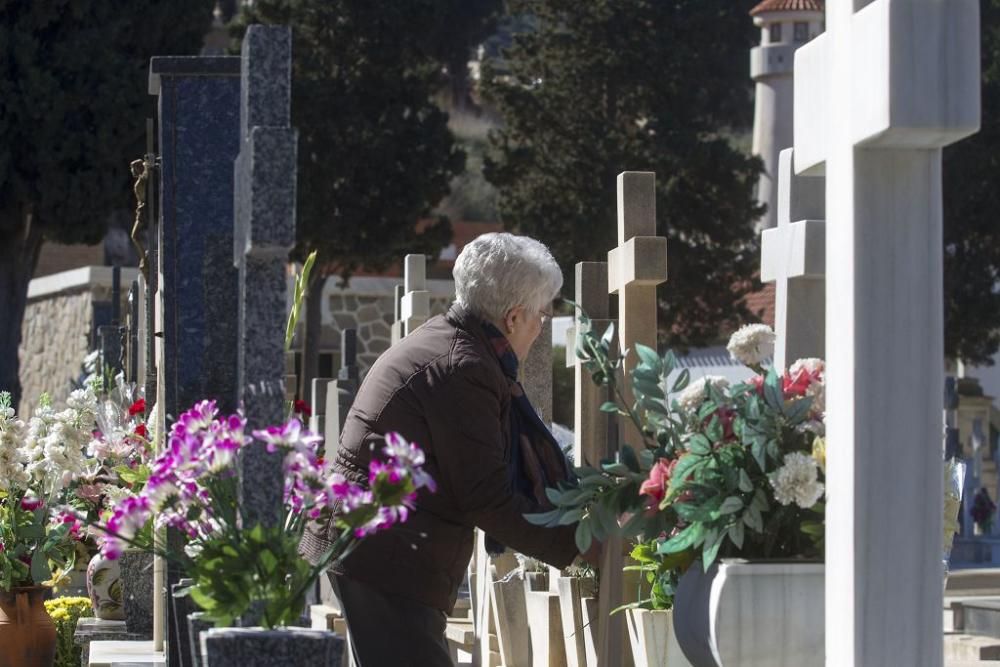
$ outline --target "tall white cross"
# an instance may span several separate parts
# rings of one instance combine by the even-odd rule
[[[795,66],[795,172],[826,170],[827,391],[826,664],[831,667],[940,666],[942,662],[942,460],[943,316],[941,178],[941,148],[978,130],[980,105],[978,1],[968,0],[828,0],[826,34],[797,50]]]
[[[430,317],[429,303],[430,293],[426,289],[426,256],[422,254],[409,254],[405,256],[404,271],[404,285],[405,292],[401,301],[401,308],[402,336],[407,336]]]
[[[777,227],[763,230],[761,242],[761,282],[775,282],[775,327],[776,337],[774,364],[776,368],[786,368],[797,359],[811,357],[824,357],[825,303],[824,265],[825,261],[824,236],[825,183],[823,177],[797,176],[792,169],[793,149],[785,149],[779,154]]]
[[[608,252],[608,280],[609,292],[618,295],[619,309],[619,338],[621,349],[629,351],[624,361],[625,379],[622,389],[627,400],[632,402],[630,371],[637,365],[638,357],[634,349],[636,342],[657,349],[657,286],[667,280],[667,238],[656,236],[655,199],[655,174],[651,172],[622,172],[617,179],[618,246]],[[623,419],[622,442],[638,449],[642,447],[642,436],[631,422]]]

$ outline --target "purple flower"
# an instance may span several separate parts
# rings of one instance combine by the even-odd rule
[[[21,498],[20,504],[21,510],[34,511],[40,508],[44,505],[44,500],[38,497],[30,493]]]

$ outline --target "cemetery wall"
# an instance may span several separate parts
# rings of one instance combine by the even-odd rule
[[[97,326],[110,323],[112,284],[112,267],[84,267],[35,279],[29,284],[28,301],[22,326],[22,339],[19,351],[22,398],[19,412],[27,414],[43,392],[48,392],[58,408],[71,391],[71,381],[79,378],[84,357],[95,347],[94,332]],[[120,282],[127,286],[137,275],[136,269],[122,269]],[[123,314],[128,290],[123,288],[120,303]]]
[[[339,367],[340,332],[345,329],[355,329],[357,333],[357,357],[359,370],[363,375],[379,355],[389,348],[391,341],[391,326],[395,317],[394,286],[403,282],[401,278],[356,277],[351,279],[346,287],[340,287],[338,278],[330,277],[323,294],[322,325],[320,344],[320,353],[334,353],[337,357],[335,366]],[[427,280],[427,289],[431,292],[430,309],[432,316],[446,312],[454,298],[454,283],[448,280]]]

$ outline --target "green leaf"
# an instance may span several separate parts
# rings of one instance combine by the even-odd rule
[[[744,503],[740,497],[736,496],[729,496],[724,500],[719,508],[719,514],[724,515],[734,513],[743,509]]]
[[[660,544],[657,549],[658,553],[662,554],[666,554],[679,552],[696,545],[705,538],[705,525],[699,522],[697,523],[692,523],[675,536]]]
[[[592,533],[589,520],[585,519],[578,523],[575,533],[575,542],[579,553],[584,554],[589,550],[592,542]]]
[[[688,440],[688,449],[693,454],[701,456],[705,456],[711,452],[711,443],[705,435],[701,433],[696,433]]]
[[[616,403],[608,401],[603,403],[600,407],[601,412],[613,413],[617,413],[619,409]]]
[[[708,546],[703,551],[702,555],[703,559],[703,566],[706,572],[715,560],[717,556],[722,543],[726,535],[725,531],[718,532],[713,529],[710,533],[706,534],[705,543]]]
[[[40,584],[52,578],[52,573],[49,565],[47,556],[42,549],[36,549],[32,555],[31,559],[30,572],[32,580],[35,584]]]
[[[560,509],[556,509],[542,513],[525,514],[524,517],[528,522],[534,525],[544,526],[548,526],[557,521],[562,512]]]
[[[728,530],[728,535],[731,542],[735,545],[737,549],[742,549],[744,538],[744,523],[741,521],[736,521],[735,523],[731,524]]]
[[[739,471],[739,478],[738,487],[741,491],[749,493],[753,490],[753,486],[750,478],[745,469],[741,468]]]
[[[603,349],[606,350],[610,349],[612,343],[614,338],[615,330],[615,325],[613,322],[609,324],[602,336],[600,342]]]
[[[546,496],[550,502],[556,505],[560,504],[563,492],[555,488],[551,487],[546,487],[545,492]]]
[[[688,385],[690,381],[690,370],[687,368],[683,368],[675,380],[671,390],[672,393],[676,393],[684,390]]]
[[[579,508],[568,511],[557,520],[558,525],[569,525],[577,522],[582,519],[586,512],[583,508]]]
[[[642,362],[655,371],[658,376],[662,368],[662,363],[659,356],[655,350],[641,343],[635,343],[635,351]]]
[[[784,397],[781,387],[781,381],[775,369],[771,367],[766,376],[764,386],[764,396],[767,403],[775,412],[783,412]]]

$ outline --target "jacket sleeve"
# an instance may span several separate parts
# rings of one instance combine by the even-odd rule
[[[560,568],[569,565],[578,554],[574,539],[575,525],[550,528],[535,525],[524,519],[524,514],[537,511],[527,498],[513,492],[507,464],[509,444],[503,441],[501,418],[501,398],[487,371],[477,364],[469,362],[453,372],[451,376],[434,390],[429,411],[436,413],[428,419],[440,474],[445,477],[460,510],[477,526],[506,546]]]

